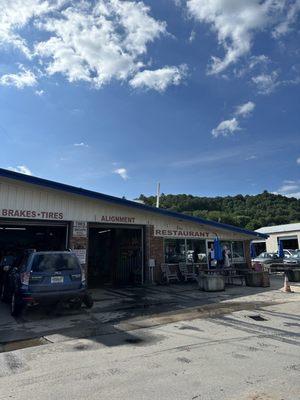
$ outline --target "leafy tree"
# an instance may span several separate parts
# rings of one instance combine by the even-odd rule
[[[286,197],[281,195],[277,195],[270,193],[265,190],[261,194],[244,196],[240,194],[235,196],[217,197],[204,197],[182,194],[173,195],[171,194],[162,194],[160,200],[160,207],[166,209],[183,213],[197,217],[208,219],[234,225],[251,230],[257,229],[263,226],[268,226],[298,222],[300,221],[300,199]],[[138,198],[146,204],[152,206],[156,206],[156,196],[148,196],[142,195]]]

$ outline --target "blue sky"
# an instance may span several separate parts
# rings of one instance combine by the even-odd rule
[[[140,1],[98,0],[88,1],[0,0],[0,103],[1,167],[115,195],[133,198],[141,194],[154,194],[159,180],[164,193],[186,193],[206,196],[259,193],[266,190],[300,198],[300,29],[300,0],[274,0],[243,2],[239,0],[148,0]]]

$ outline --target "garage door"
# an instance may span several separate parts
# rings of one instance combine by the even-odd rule
[[[17,253],[22,251],[25,249],[34,249],[42,251],[59,250],[65,250],[68,246],[68,224],[55,224],[47,223],[49,224],[41,223],[42,224],[28,222],[24,223],[24,221],[20,222],[12,222],[0,221],[0,252],[1,256],[5,255],[8,253]]]

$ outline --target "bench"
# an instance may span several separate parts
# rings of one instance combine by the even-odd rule
[[[180,281],[178,276],[177,272],[171,270],[172,267],[174,268],[174,266],[172,266],[171,267],[167,264],[164,263],[160,266],[163,277],[167,282],[168,284],[172,281],[180,282],[178,281]]]
[[[179,270],[182,276],[186,282],[189,280],[195,281],[197,277],[195,273],[192,271],[190,271],[188,265],[186,263],[180,262],[179,265]]]

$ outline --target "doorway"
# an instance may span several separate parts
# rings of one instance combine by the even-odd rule
[[[89,287],[99,287],[106,284],[115,285],[142,284],[144,279],[143,262],[143,228],[101,226],[91,227],[89,231],[88,281]]]

